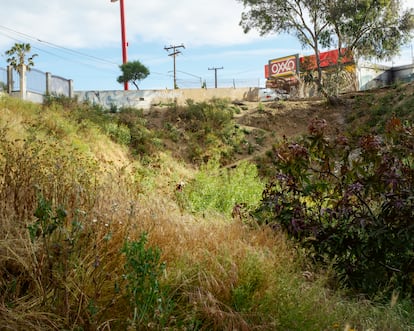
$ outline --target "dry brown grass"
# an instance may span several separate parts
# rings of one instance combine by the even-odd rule
[[[126,256],[120,252],[126,240],[138,240],[144,231],[148,234],[148,247],[158,247],[161,251],[161,261],[166,263],[165,273],[160,280],[167,309],[163,313],[162,326],[159,319],[137,329],[168,330],[242,330],[329,329],[335,320],[340,325],[359,318],[360,310],[352,311],[347,303],[339,300],[324,288],[324,279],[314,274],[312,280],[302,277],[301,260],[282,234],[266,228],[253,228],[239,221],[233,221],[219,215],[196,217],[180,210],[174,199],[175,184],[192,177],[194,171],[173,160],[166,154],[161,154],[145,164],[129,160],[124,150],[117,151],[113,143],[107,150],[99,137],[92,138],[84,127],[81,135],[74,129],[69,130],[71,138],[57,140],[44,134],[32,134],[29,129],[36,124],[36,114],[41,110],[31,105],[27,108],[20,102],[11,99],[0,103],[0,330],[128,330],[133,312],[128,298],[124,266]],[[45,225],[52,225],[60,210],[65,210],[66,215],[53,231],[45,227],[30,236],[28,229],[39,222],[40,213],[34,216],[42,201],[48,204]],[[26,141],[16,140],[19,130]],[[88,144],[81,142],[84,135],[89,136]],[[396,322],[381,324],[395,326]]]
[[[66,145],[33,140],[30,144],[19,141],[11,141],[4,137],[2,145],[1,215],[3,220],[2,227],[0,268],[2,275],[1,287],[3,299],[1,312],[2,318],[11,328],[40,330],[45,329],[72,328],[79,324],[88,329],[96,329],[113,324],[124,325],[130,314],[124,291],[114,291],[114,285],[122,288],[125,282],[123,278],[123,257],[120,251],[125,240],[137,240],[143,232],[149,233],[149,245],[158,247],[163,251],[162,260],[168,264],[167,273],[163,282],[173,288],[178,302],[187,302],[184,307],[192,306],[191,311],[200,319],[210,320],[207,324],[215,329],[228,329],[229,325],[243,329],[248,325],[242,315],[230,307],[231,292],[238,281],[239,266],[246,257],[259,249],[273,255],[274,244],[285,245],[284,239],[264,230],[249,230],[240,222],[229,223],[226,219],[210,218],[199,220],[187,214],[182,214],[167,193],[174,187],[166,175],[173,170],[158,159],[158,167],[163,179],[154,186],[154,192],[143,194],[143,190],[128,167],[103,172],[94,161]],[[30,238],[27,228],[40,220],[33,217],[41,199],[50,202],[50,214],[51,220],[62,206],[67,212],[64,223],[48,234],[43,227],[37,238]],[[274,257],[272,264],[285,263],[293,258],[289,252],[284,256]],[[188,312],[184,308],[178,317],[186,320]],[[177,178],[188,174],[182,171]]]

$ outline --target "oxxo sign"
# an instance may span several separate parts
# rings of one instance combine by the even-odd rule
[[[276,59],[272,60],[269,61],[269,72],[270,76],[276,77],[283,76],[288,76],[293,75],[297,72],[298,64],[298,55],[292,55],[290,56]]]

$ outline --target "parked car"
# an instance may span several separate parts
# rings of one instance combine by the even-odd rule
[[[280,89],[262,88],[264,89],[259,89],[259,101],[261,102],[272,101],[285,100],[289,98],[289,94],[285,91]]]

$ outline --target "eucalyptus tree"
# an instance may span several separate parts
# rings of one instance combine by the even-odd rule
[[[414,15],[412,9],[402,9],[400,0],[236,0],[244,5],[245,10],[242,14],[240,24],[246,33],[253,29],[258,30],[261,35],[276,33],[283,33],[294,34],[301,43],[304,48],[310,47],[315,55],[318,74],[316,82],[323,95],[328,96],[322,84],[322,73],[319,53],[321,48],[336,47],[340,49],[347,48],[354,55],[380,59],[387,58],[398,53],[402,45],[410,39],[414,26]]]
[[[414,13],[413,9],[403,9],[401,0],[383,0],[379,1],[371,0],[361,0],[357,1],[343,0],[326,0],[325,9],[327,20],[332,24],[333,39],[339,49],[346,48],[356,57],[383,59],[389,59],[400,52],[401,46],[409,42],[412,38],[412,32],[414,28]]]
[[[301,43],[303,47],[308,47],[312,48],[316,56],[316,61],[318,73],[316,82],[320,90],[323,91],[322,80],[322,74],[319,53],[321,47],[328,47],[330,42],[331,28],[326,16],[320,14],[320,10],[324,0],[236,0],[244,4],[245,9],[249,8],[248,12],[243,12],[240,23],[245,33],[253,29],[258,30],[261,35],[276,33],[293,33]]]

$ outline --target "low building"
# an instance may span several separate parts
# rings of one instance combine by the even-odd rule
[[[320,53],[320,66],[322,70],[323,78],[322,82],[328,93],[336,94],[354,91],[371,89],[386,86],[398,82],[407,82],[414,81],[414,64],[396,67],[391,67],[362,62],[358,64],[353,57],[346,49],[340,51],[337,49]],[[293,55],[287,56],[270,60],[264,67],[266,82],[266,87],[279,90],[284,90],[293,97],[311,97],[319,94],[315,80],[317,73],[316,55],[305,56]]]

